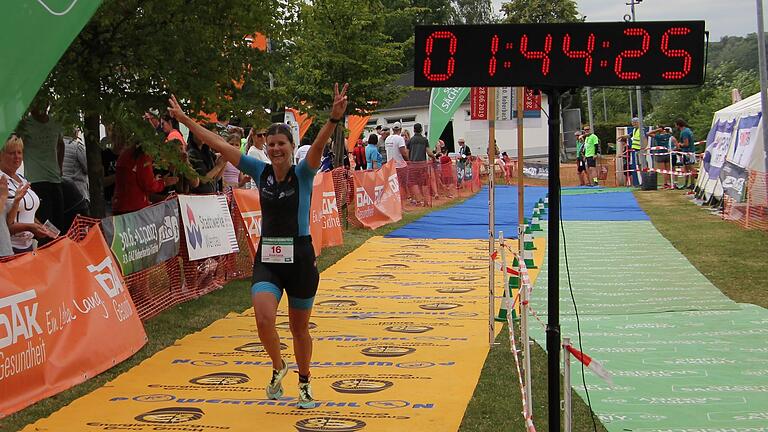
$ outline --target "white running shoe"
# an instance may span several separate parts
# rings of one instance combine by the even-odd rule
[[[287,364],[282,360],[283,366],[280,370],[273,370],[272,377],[269,384],[266,388],[266,394],[267,398],[275,400],[280,398],[283,394],[283,387],[281,383],[283,379],[287,373],[288,369]]]
[[[299,400],[297,403],[297,407],[304,409],[311,409],[316,407],[316,403],[312,395],[311,386],[309,382],[305,383],[299,383]]]

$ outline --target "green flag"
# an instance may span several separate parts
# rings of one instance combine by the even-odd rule
[[[439,138],[447,125],[451,120],[454,114],[470,93],[470,88],[452,87],[447,88],[432,88],[430,100],[429,122],[429,133],[428,138],[430,148],[434,149]]]
[[[3,42],[0,46],[0,57],[2,64],[0,71],[0,149],[4,146],[7,138],[14,129],[51,70],[100,5],[101,0],[2,0],[0,4],[0,31],[3,35]]]

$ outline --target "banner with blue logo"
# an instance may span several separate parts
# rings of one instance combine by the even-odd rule
[[[728,155],[727,160],[742,168],[747,168],[750,164],[754,150],[757,145],[757,133],[762,113],[756,114],[758,115],[743,117],[739,120],[737,131],[736,140],[731,149]]]
[[[704,167],[710,178],[718,178],[722,167],[725,161],[732,139],[732,135],[736,121],[728,122],[718,122],[714,128],[714,134],[710,133],[708,137],[706,150],[704,156]]]
[[[202,196],[188,195],[180,195],[178,196],[189,260],[195,260],[239,252],[237,240],[227,201],[225,195],[206,195]]]
[[[178,255],[180,242],[178,200],[172,199],[131,213],[105,218],[101,223],[103,232],[108,244],[119,264],[124,276],[152,267]]]

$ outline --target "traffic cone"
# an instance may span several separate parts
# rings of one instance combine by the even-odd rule
[[[546,209],[545,205],[544,200],[540,198],[536,206],[538,209],[541,215],[547,214],[546,213]]]
[[[544,208],[547,209],[548,207],[548,194],[547,194],[544,199]]]
[[[539,223],[540,214],[538,210],[534,210],[531,220],[531,228],[530,226],[531,231],[539,231],[537,232],[543,231]]]
[[[525,264],[528,269],[534,269],[539,268],[535,265],[534,258],[534,254],[533,250],[524,250],[523,253],[523,257]]]
[[[516,277],[511,277],[509,284],[509,291],[512,298],[503,297],[497,316],[493,318],[497,322],[506,322],[508,313],[512,313],[512,319],[516,321],[519,319],[519,305],[515,305],[515,308],[510,309],[511,304],[514,302],[514,299],[517,295],[519,288],[519,281],[516,287],[513,287],[513,279],[519,279]]]
[[[535,250],[537,249],[533,241],[533,235],[530,233],[524,233],[523,236],[523,242],[524,250]]]

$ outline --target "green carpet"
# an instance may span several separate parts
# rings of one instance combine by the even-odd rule
[[[733,303],[705,278],[647,222],[566,222],[566,236],[573,288],[580,315],[581,334],[584,352],[602,363],[613,375],[614,387],[610,386],[590,371],[586,371],[586,381],[594,411],[609,431],[662,432],[768,432],[768,310],[754,305]],[[562,336],[571,338],[574,346],[578,347],[576,323],[563,261],[561,265],[561,314]],[[545,321],[546,272],[543,268],[534,288],[532,306]],[[573,360],[573,388],[585,399],[579,362]],[[533,319],[530,329],[531,337],[544,347],[544,328]]]
[[[575,195],[596,194],[603,193],[626,192],[631,192],[637,189],[636,188],[622,187],[611,188],[597,187],[581,187],[577,188],[565,188],[561,190],[561,195]]]

